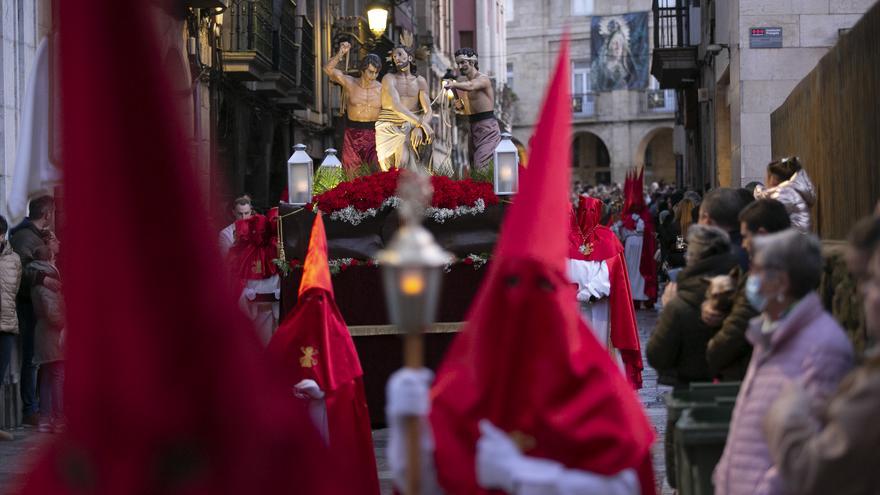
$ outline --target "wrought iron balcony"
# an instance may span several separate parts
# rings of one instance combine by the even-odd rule
[[[697,55],[697,48],[693,46],[691,37],[692,27],[699,28],[699,10],[692,10],[692,0],[653,0],[654,40],[654,45],[652,65],[652,73],[660,82],[661,88],[676,88],[685,86],[695,81],[698,74]],[[697,12],[693,19],[691,17],[693,12]],[[696,27],[691,25],[697,23]]]
[[[596,98],[597,94],[592,92],[587,93],[572,94],[572,110],[575,118],[594,117],[596,113]]]
[[[223,63],[224,71],[245,80],[259,80],[268,72],[272,71],[274,58],[273,39],[273,27],[272,0],[240,0],[231,5],[227,12],[230,18],[228,27],[224,32],[224,44]]]

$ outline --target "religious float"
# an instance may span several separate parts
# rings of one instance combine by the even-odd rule
[[[298,146],[288,165],[289,203],[281,202],[278,221],[279,256],[274,261],[281,279],[281,318],[295,306],[313,222],[318,213],[323,215],[327,237],[329,262],[336,301],[355,342],[364,371],[366,392],[374,424],[383,421],[384,388],[387,378],[402,362],[400,339],[402,333],[389,317],[381,269],[377,261],[378,254],[388,247],[401,222],[397,192],[400,170],[395,169],[332,184],[322,182],[322,177],[339,175],[325,169],[341,167],[332,149],[316,173],[307,154]],[[433,193],[423,215],[423,224],[439,245],[452,256],[443,268],[435,323],[424,329],[426,365],[436,366],[461,325],[480,286],[496,242],[510,195],[516,191],[519,161],[516,148],[506,134],[496,152],[495,183],[469,179],[456,180],[440,175],[430,176]]]

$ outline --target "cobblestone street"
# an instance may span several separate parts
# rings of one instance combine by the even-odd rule
[[[20,429],[13,432],[16,438],[10,442],[0,442],[0,495],[10,494],[9,488],[15,477],[26,469],[27,463],[39,446],[42,440],[51,438],[51,435],[38,433],[31,429]],[[661,394],[668,388],[657,385],[657,374],[653,369],[647,368],[643,372],[644,387],[638,392],[648,415],[658,434],[653,450],[657,483],[664,482],[665,470],[662,448],[666,413]],[[382,484],[383,494],[391,494],[391,480],[386,459],[387,429],[373,431],[379,469],[380,480]],[[637,314],[640,338],[642,343],[643,353],[650,332],[657,320],[657,312],[653,311],[639,310]],[[662,494],[672,494],[671,490],[664,484]]]

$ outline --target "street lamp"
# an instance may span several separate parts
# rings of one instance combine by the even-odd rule
[[[302,144],[298,144],[293,147],[294,152],[288,160],[287,166],[288,195],[290,204],[302,206],[311,203],[312,193],[313,171],[313,162],[311,158],[305,151],[306,147]]]
[[[377,38],[382,36],[386,30],[390,7],[388,0],[372,0],[367,7],[367,16],[370,30]]]
[[[325,157],[315,173],[314,180],[313,193],[317,195],[334,188],[340,183],[346,180],[346,175],[341,162],[336,156],[337,150],[333,148],[328,148],[325,152]]]
[[[518,190],[518,174],[519,158],[518,151],[511,139],[511,134],[507,133],[501,133],[501,140],[494,150],[494,191],[496,195],[514,195]]]
[[[439,301],[442,267],[451,261],[451,256],[436,243],[432,234],[422,226],[425,207],[430,201],[432,191],[428,177],[417,172],[405,172],[401,174],[397,195],[402,200],[398,210],[402,223],[386,249],[379,252],[377,257],[382,268],[384,285],[388,309],[392,322],[404,331],[404,366],[417,369],[423,367],[423,345],[422,332],[434,319]],[[406,494],[418,494],[420,482],[420,425],[418,417],[404,418],[405,424],[408,465]]]

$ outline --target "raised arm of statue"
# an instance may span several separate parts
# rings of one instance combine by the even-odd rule
[[[348,42],[341,42],[339,52],[328,61],[323,68],[324,73],[333,81],[345,88],[350,84],[355,82],[354,78],[347,75],[337,68],[340,59],[350,51],[352,45]]]
[[[392,111],[398,114],[405,120],[418,127],[423,124],[418,117],[401,103],[400,96],[396,87],[393,74],[386,74],[382,81],[382,96],[383,108],[387,102],[390,106]]]

